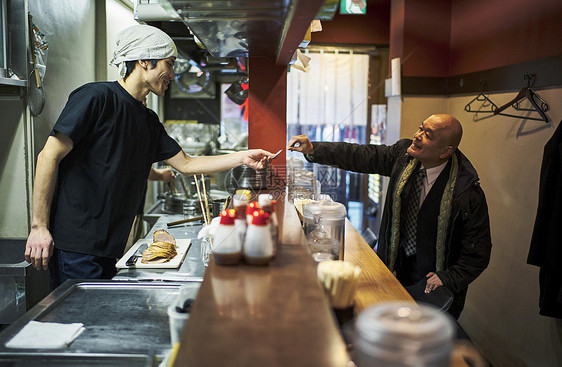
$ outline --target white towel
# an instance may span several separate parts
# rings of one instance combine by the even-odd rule
[[[7,348],[42,349],[55,349],[64,348],[70,345],[85,329],[82,323],[75,323],[67,324],[30,321],[27,325],[20,330],[11,340],[6,343]]]

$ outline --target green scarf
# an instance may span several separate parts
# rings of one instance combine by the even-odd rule
[[[451,205],[453,197],[453,193],[456,182],[458,170],[458,163],[455,152],[452,156],[452,164],[448,180],[442,196],[437,224],[436,257],[436,271],[444,270],[445,261],[445,239],[447,232],[447,226],[451,211]],[[393,195],[390,250],[390,258],[389,267],[390,271],[394,271],[395,264],[400,240],[400,225],[401,203],[401,194],[409,178],[414,171],[416,166],[419,161],[414,158],[409,163],[404,170],[397,184]]]

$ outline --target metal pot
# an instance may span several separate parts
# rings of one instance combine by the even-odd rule
[[[198,199],[192,198],[186,198],[185,193],[178,193],[166,192],[164,195],[164,212],[171,214],[180,214],[184,213],[184,206],[191,208],[195,211],[194,215],[199,214],[200,216],[201,211]]]
[[[231,186],[235,188],[254,189],[263,189],[268,187],[270,175],[269,167],[264,168],[266,169],[256,170],[246,165],[242,165],[232,169],[231,182]]]

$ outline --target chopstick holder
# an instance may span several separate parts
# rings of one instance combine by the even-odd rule
[[[358,281],[361,273],[361,268],[349,262],[336,260],[322,262],[318,264],[317,271],[318,279],[322,285],[328,297],[333,308],[341,309],[353,306],[353,300]]]

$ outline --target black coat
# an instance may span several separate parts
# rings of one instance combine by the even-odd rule
[[[541,315],[558,318],[562,318],[562,123],[560,123],[554,134],[545,146],[541,170],[539,192],[539,202],[531,244],[527,262],[540,267],[540,294],[539,303]]]
[[[484,194],[479,184],[476,171],[465,156],[457,149],[458,173],[453,196],[452,207],[445,245],[445,269],[436,273],[444,284],[455,293],[455,300],[449,311],[458,318],[464,305],[468,285],[478,277],[489,263],[491,251],[491,241],[488,210]],[[391,146],[381,145],[363,145],[344,143],[313,142],[314,150],[313,162],[332,165],[346,170],[364,173],[374,173],[390,177],[379,235],[377,254],[387,266],[390,262],[390,245],[393,195],[398,181],[410,159],[407,150],[412,141],[408,139],[404,139]]]

